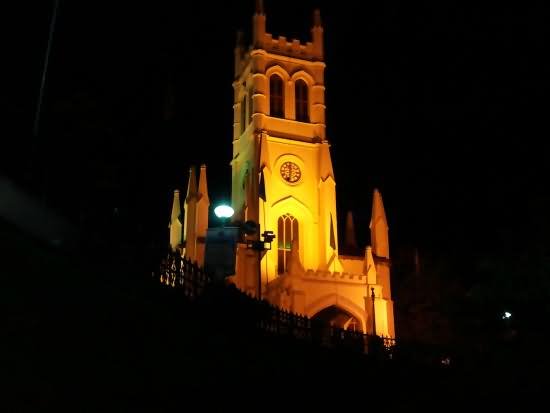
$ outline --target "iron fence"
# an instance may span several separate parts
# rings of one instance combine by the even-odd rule
[[[396,343],[394,338],[382,337],[325,325],[307,317],[294,313],[273,305],[265,300],[260,300],[237,289],[224,285],[224,295],[232,301],[232,306],[241,308],[236,310],[241,317],[250,317],[249,322],[257,329],[267,335],[279,337],[284,337],[317,344],[328,347],[363,353],[373,354],[378,353],[390,358]],[[193,301],[202,296],[211,287],[215,284],[212,277],[196,264],[178,254],[170,253],[162,260],[158,274],[153,273],[153,277],[158,279],[163,285],[182,291],[184,299]]]

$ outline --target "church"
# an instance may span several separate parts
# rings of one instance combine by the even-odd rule
[[[251,45],[244,45],[242,34],[238,35],[234,55],[235,59],[232,152],[230,161],[232,173],[231,203],[234,211],[232,223],[256,222],[256,228],[235,241],[234,273],[227,278],[241,290],[289,311],[320,320],[334,326],[395,339],[393,304],[391,296],[388,226],[380,191],[374,190],[370,226],[371,244],[354,256],[340,254],[337,225],[336,186],[325,122],[325,101],[323,29],[320,12],[314,11],[310,41],[305,42],[267,33],[263,2],[258,0],[254,12]],[[207,189],[206,166],[202,165],[197,179],[195,168],[191,168],[185,200],[180,199],[180,192],[175,190],[170,225],[170,246],[201,266],[205,266],[210,202]],[[275,238],[269,248],[249,248],[270,232]],[[353,239],[353,220],[348,216],[346,234]]]

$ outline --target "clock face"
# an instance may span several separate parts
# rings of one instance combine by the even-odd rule
[[[286,181],[290,183],[294,183],[298,181],[301,177],[301,171],[299,167],[295,163],[291,162],[284,162],[281,166],[280,171],[282,178]]]

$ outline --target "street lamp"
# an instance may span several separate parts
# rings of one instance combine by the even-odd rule
[[[226,277],[235,273],[235,248],[238,237],[238,227],[226,226],[228,220],[234,215],[234,210],[229,205],[221,204],[214,208],[214,214],[221,221],[221,225],[217,225],[207,229],[205,252],[205,270],[211,274],[213,278],[220,281]]]
[[[224,225],[226,220],[232,217],[234,213],[234,211],[232,207],[224,204],[217,206],[214,210],[215,215],[222,220],[222,228]]]
[[[261,260],[266,251],[271,249],[271,244],[275,236],[273,231],[265,231],[260,234],[260,227],[256,222],[249,220],[239,225],[239,227],[229,228],[228,229],[238,230],[242,234],[250,236],[255,236],[254,239],[245,239],[244,241],[247,249],[251,249],[257,253],[258,257],[257,270],[258,268],[258,298],[261,299]],[[214,213],[218,218],[222,220],[222,230],[218,232],[217,238],[221,237],[225,240],[224,231],[224,222],[234,215],[233,208],[225,204],[221,204],[214,209]],[[219,242],[212,239],[211,242]],[[234,241],[236,238],[230,238]]]

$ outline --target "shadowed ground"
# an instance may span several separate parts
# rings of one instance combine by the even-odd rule
[[[253,398],[270,399],[270,404],[285,406],[290,403],[290,394],[303,402],[325,404],[367,400],[369,405],[395,407],[421,406],[440,403],[467,404],[474,399],[483,398],[488,404],[534,400],[543,389],[536,379],[536,370],[544,367],[527,358],[523,348],[511,348],[480,364],[446,368],[441,366],[414,363],[405,351],[394,361],[384,363],[357,355],[337,352],[294,341],[265,337],[249,327],[253,315],[243,314],[223,288],[210,290],[200,302],[190,305],[178,297],[177,291],[161,287],[151,280],[143,269],[148,265],[143,254],[125,253],[115,246],[82,242],[81,247],[71,251],[51,247],[0,220],[2,260],[2,312],[7,315],[4,327],[3,372],[17,410],[35,411],[70,404],[77,411],[88,411],[130,409],[141,411],[163,411],[175,407],[183,408],[193,404],[216,407],[243,406],[243,398],[253,407]]]

